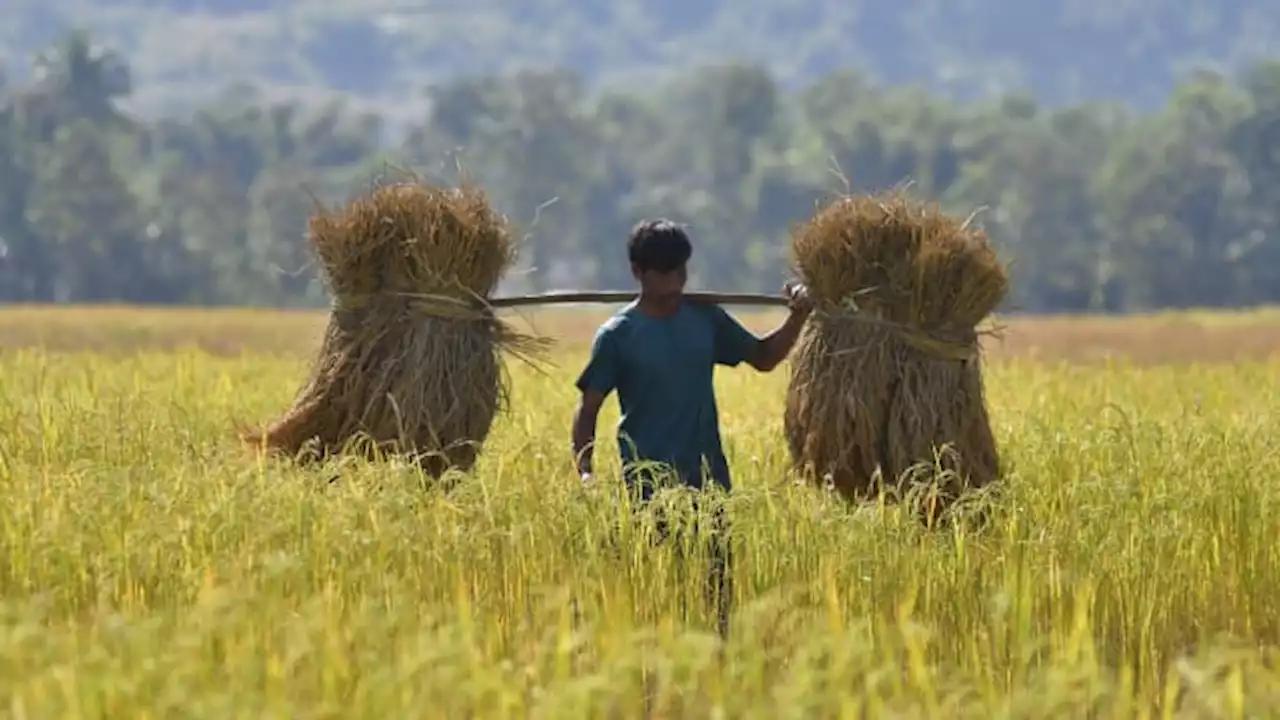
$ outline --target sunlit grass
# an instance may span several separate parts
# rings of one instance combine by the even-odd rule
[[[990,369],[989,386],[997,434],[1013,474],[993,525],[981,535],[924,532],[897,512],[844,508],[817,491],[789,483],[780,422],[786,375],[723,370],[719,377],[724,429],[738,487],[729,507],[735,530],[738,602],[730,641],[721,649],[698,583],[701,558],[682,576],[668,547],[651,548],[614,503],[608,485],[586,491],[577,485],[567,448],[577,354],[564,354],[550,378],[513,366],[516,395],[511,413],[501,418],[477,472],[447,495],[398,465],[358,463],[309,472],[259,460],[235,445],[233,427],[270,418],[288,404],[305,368],[305,356],[254,354],[220,358],[197,350],[104,355],[8,350],[0,365],[0,706],[12,717],[598,717],[784,717],[885,716],[950,718],[1132,716],[1261,717],[1280,705],[1270,650],[1280,625],[1280,577],[1275,398],[1280,365],[1081,368],[1005,360]],[[601,423],[601,464],[612,469],[614,405]]]

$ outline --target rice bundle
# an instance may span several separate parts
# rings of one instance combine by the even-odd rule
[[[519,334],[494,315],[486,301],[516,257],[516,242],[505,218],[492,209],[483,191],[476,187],[442,188],[415,182],[381,186],[336,211],[320,210],[309,222],[309,238],[334,301],[323,341],[309,378],[286,414],[263,431],[242,434],[243,440],[307,462],[354,450],[368,457],[395,454],[411,456],[431,477],[439,478],[449,466],[470,471],[509,390],[501,353],[534,350],[539,342]]]
[[[978,326],[999,304],[1008,290],[1008,277],[982,231],[897,191],[875,196],[838,198],[792,232],[793,267],[815,301],[815,310],[795,350],[783,424],[795,468],[833,485],[847,500],[867,500],[882,489],[896,490],[904,480],[935,483],[929,521],[955,501],[964,487],[982,487],[998,479],[1000,463],[984,397]]]

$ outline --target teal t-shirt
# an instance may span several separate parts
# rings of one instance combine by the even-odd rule
[[[753,356],[760,340],[719,306],[683,303],[677,313],[663,319],[647,316],[632,302],[604,323],[595,335],[590,358],[577,383],[578,389],[618,394],[621,416],[618,428],[618,440],[624,468],[630,468],[636,460],[663,462],[676,471],[685,485],[702,487],[704,460],[712,479],[728,491],[732,483],[722,445],[713,382],[715,364],[734,367]],[[653,489],[644,487],[643,496],[648,496]]]

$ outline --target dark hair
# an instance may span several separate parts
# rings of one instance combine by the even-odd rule
[[[664,273],[673,271],[687,263],[692,254],[692,245],[689,237],[683,226],[663,218],[641,220],[632,229],[627,242],[629,261],[641,272],[652,270]]]

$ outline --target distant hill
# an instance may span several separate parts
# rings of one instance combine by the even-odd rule
[[[592,80],[636,82],[705,61],[734,59],[765,62],[785,82],[798,82],[839,66],[858,66],[887,83],[925,83],[959,95],[1025,86],[1050,103],[1108,97],[1146,104],[1157,102],[1181,73],[1200,62],[1229,67],[1262,54],[1271,39],[1280,36],[1280,3],[1261,0],[913,0],[896,3],[870,0],[461,0],[8,0],[0,27],[0,58],[20,77],[27,57],[76,22],[128,58],[135,71],[137,106],[151,112],[180,109],[235,81],[262,83],[279,93],[318,98],[338,90],[400,115],[419,112],[423,85],[463,74],[505,71],[528,65],[563,65],[578,69]]]

